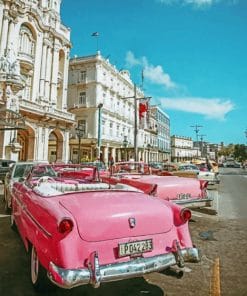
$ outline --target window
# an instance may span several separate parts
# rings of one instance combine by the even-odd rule
[[[110,136],[113,136],[113,122],[110,122],[109,125],[110,130],[109,131]]]
[[[80,134],[83,135],[83,138],[86,134],[86,120],[78,120],[78,127],[80,131]]]
[[[34,56],[35,42],[33,35],[31,31],[27,26],[23,25],[22,25],[20,29],[19,49],[19,52],[30,56]]]
[[[87,75],[86,71],[80,71],[80,76],[79,81],[84,82],[86,81],[86,73]]]
[[[86,92],[80,92],[79,95],[79,104],[82,105],[86,105]]]

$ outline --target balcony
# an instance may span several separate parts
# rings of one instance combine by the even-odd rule
[[[25,111],[30,113],[28,114],[33,114],[33,115],[49,117],[56,119],[60,119],[64,120],[73,121],[75,120],[75,118],[74,114],[57,109],[54,107],[47,104],[45,104],[41,105],[40,103],[36,102],[32,102],[28,100],[23,99],[21,100],[20,101],[20,110]]]
[[[19,52],[18,55],[20,62],[20,67],[26,69],[27,73],[28,72],[33,69],[34,65],[34,56],[30,54],[23,52]]]

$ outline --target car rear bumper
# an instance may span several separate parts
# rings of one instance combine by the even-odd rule
[[[48,276],[51,281],[58,286],[63,288],[70,289],[77,286],[89,284],[96,288],[100,286],[100,283],[116,281],[131,278],[143,276],[145,274],[164,270],[172,266],[177,265],[180,267],[184,267],[184,262],[192,262],[196,263],[200,261],[200,251],[196,248],[191,248],[181,249],[177,241],[174,241],[173,252],[148,258],[139,258],[133,259],[127,262],[105,265],[99,265],[99,260],[97,252],[93,252],[88,260],[88,268],[80,269],[64,269],[57,266],[54,263],[50,262]]]
[[[174,200],[170,200],[173,202],[181,206],[183,206],[191,208],[205,207],[209,207],[212,206],[213,198],[205,198],[201,199],[188,199]]]

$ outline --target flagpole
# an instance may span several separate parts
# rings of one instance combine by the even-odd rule
[[[96,37],[96,49],[98,53],[99,47],[98,39],[99,35],[99,32],[95,32],[91,34],[92,37]]]

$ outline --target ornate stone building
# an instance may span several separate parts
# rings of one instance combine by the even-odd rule
[[[69,161],[69,136],[71,128],[75,124],[74,115],[67,111],[67,91],[70,44],[70,30],[61,24],[60,13],[61,0],[0,0],[0,158],[27,160]]]
[[[151,133],[146,124],[140,126],[139,113],[139,105],[144,95],[140,89],[134,85],[127,70],[119,70],[99,53],[89,56],[71,58],[69,69],[68,98],[68,109],[76,115],[77,125],[81,131],[79,148],[78,145],[78,137],[76,137],[76,130],[72,135],[70,143],[70,159],[76,163],[78,159],[85,160],[93,160],[100,155],[107,164],[110,154],[117,161],[136,157],[138,161],[141,158],[147,162],[149,153],[147,146],[150,141]],[[154,153],[154,159],[157,159],[157,153]],[[155,146],[150,153],[155,151]],[[136,96],[136,107],[134,98]]]

